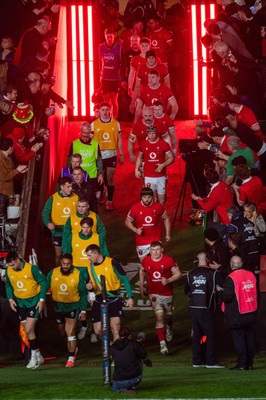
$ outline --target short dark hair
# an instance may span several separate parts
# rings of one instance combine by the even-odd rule
[[[127,327],[121,327],[119,331],[119,337],[122,338],[128,338],[130,336],[131,332],[129,328]]]
[[[151,57],[155,57],[156,59],[156,54],[154,50],[148,50],[146,53],[146,58]]]
[[[214,228],[207,228],[204,233],[205,240],[206,239],[207,239],[211,241],[215,241],[219,239],[219,235],[218,231]]]
[[[67,183],[73,183],[73,179],[71,177],[67,176],[64,176],[60,178],[59,181],[59,186],[65,185]]]
[[[218,35],[222,32],[221,31],[219,27],[216,23],[212,23],[208,26],[207,30],[210,35],[213,34]]]
[[[101,254],[101,252],[99,246],[95,244],[89,244],[91,245],[87,246],[86,250],[85,250],[86,252],[91,251],[94,253]]]
[[[140,40],[140,44],[143,43],[149,43],[147,44],[151,45],[151,40],[147,37],[142,37]]]
[[[10,252],[9,251],[6,257],[6,262],[7,264],[18,259],[19,258],[20,258],[19,254],[17,252],[13,251]]]
[[[80,196],[78,199],[78,203],[84,203],[85,202],[89,204],[88,199],[85,197]]]
[[[82,218],[80,222],[80,225],[83,226],[84,224],[88,224],[91,228],[92,227],[94,223],[93,219],[89,217],[84,217],[86,218]]]
[[[155,106],[163,106],[163,104],[160,100],[156,100],[153,104],[153,108]]]
[[[7,82],[4,87],[3,94],[6,95],[9,93],[12,93],[12,91],[17,90],[17,86],[14,84],[10,82]]]
[[[222,127],[214,127],[216,128],[212,128],[209,132],[209,136],[213,138],[214,137],[221,137],[225,136],[225,132],[223,131]]]
[[[155,75],[159,77],[160,75],[158,71],[156,70],[153,70],[149,71],[148,75]]]
[[[150,247],[154,247],[158,246],[163,247],[163,245],[161,241],[153,241],[150,245]]]
[[[5,139],[0,139],[0,150],[5,151],[6,151],[11,147],[13,146],[13,140],[10,138],[3,138]]]
[[[244,180],[250,177],[251,176],[251,172],[250,169],[247,164],[240,164],[235,167],[235,176],[242,180]]]
[[[68,253],[64,254],[63,254],[60,259],[60,260],[65,259],[71,260],[71,263],[73,261],[73,257],[72,254]]]
[[[215,183],[219,181],[219,177],[218,172],[211,168],[207,169],[207,170],[205,174],[205,176],[208,182],[211,184]]]
[[[247,159],[243,156],[239,155],[241,156],[235,157],[232,161],[232,165],[235,167],[239,165],[247,165]]]
[[[81,166],[77,166],[75,167],[74,167],[72,172],[80,170],[83,171],[82,167]]]

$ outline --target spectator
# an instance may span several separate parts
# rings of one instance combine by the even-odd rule
[[[4,89],[7,83],[8,67],[8,63],[9,62],[0,60],[0,93],[3,92]]]
[[[13,178],[20,173],[24,174],[27,170],[27,165],[19,165],[15,169],[11,156],[13,152],[13,141],[9,137],[4,139],[0,139],[0,215],[5,214],[7,205],[8,197],[14,194],[13,185]]]
[[[34,27],[30,28],[24,32],[20,40],[14,56],[13,63],[14,65],[18,65],[21,62],[26,58],[31,56],[35,56],[38,51],[43,48],[43,41],[51,27],[49,19],[45,17],[39,19]]]
[[[9,65],[12,63],[14,55],[14,44],[12,38],[9,36],[6,36],[2,37],[0,45],[0,60],[2,60],[7,61]]]
[[[218,270],[220,275],[224,279],[230,273],[229,264],[229,254],[228,247],[224,243],[221,236],[219,238],[219,233],[217,229],[213,228],[207,228],[204,233],[205,241],[208,246],[207,251],[210,255],[210,259],[209,266],[213,269]]]
[[[12,129],[14,130],[6,137],[12,139],[14,147],[14,157],[16,161],[16,163],[21,164],[26,164],[35,156],[37,152],[43,145],[43,143],[36,143],[30,148],[26,148],[23,143],[23,142],[25,138],[25,130],[22,128],[17,127],[17,128]]]
[[[263,186],[261,181],[259,177],[255,176],[251,176],[250,168],[246,165],[240,165],[235,166],[235,174],[236,178],[240,179],[241,185],[236,184],[238,183],[233,183],[232,186],[235,192],[237,202],[241,208],[246,202],[253,202],[257,206],[262,202],[263,198]]]
[[[227,208],[233,204],[233,198],[229,186],[224,182],[219,180],[219,176],[217,172],[213,169],[209,168],[205,174],[207,180],[211,186],[210,194],[205,198],[201,198],[193,193],[191,199],[196,200],[202,210],[209,212],[214,210],[218,213],[219,221],[222,224],[227,224],[230,222],[227,215]]]

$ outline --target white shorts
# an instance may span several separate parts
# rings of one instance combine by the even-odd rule
[[[150,243],[149,245],[137,246],[136,247],[137,254],[140,259],[142,259],[150,254]]]
[[[164,195],[166,191],[166,176],[156,177],[146,177],[145,175],[144,180],[144,182],[146,187],[150,187],[155,193],[162,195]]]
[[[156,294],[149,294],[149,298],[151,302],[152,307],[155,312],[162,312],[165,310],[171,310],[172,312],[173,302],[173,296],[164,296]]]

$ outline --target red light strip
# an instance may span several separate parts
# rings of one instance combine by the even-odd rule
[[[86,116],[86,91],[85,70],[85,61],[84,40],[84,21],[83,10],[83,6],[79,5],[81,6],[78,6],[78,14],[79,36],[79,47],[80,55],[79,59],[80,69],[80,82],[79,86],[81,98],[81,108],[78,113],[82,116]]]
[[[192,45],[193,67],[193,79],[194,109],[194,115],[199,115],[199,96],[198,75],[198,56],[197,35],[197,26],[196,9],[196,5],[191,5],[192,28]]]
[[[77,62],[77,33],[76,28],[77,30],[76,23],[76,6],[71,6],[71,18],[72,40],[72,71],[73,93],[73,104],[74,108],[73,113],[74,116],[78,116],[79,109],[78,94],[78,83]]]
[[[93,31],[92,10],[92,6],[88,6],[87,8],[88,20],[88,45],[89,55],[88,59],[89,73],[89,89],[90,87],[89,94],[90,111],[90,115],[94,115],[94,109],[93,111],[94,106],[91,100],[91,98],[94,92],[94,71],[93,66],[94,62],[93,43]]]
[[[202,110],[201,114],[206,116],[207,112],[207,67],[203,65],[202,70]],[[201,37],[205,35],[206,31],[204,27],[204,22],[206,19],[206,7],[203,3],[201,6]],[[201,50],[203,62],[207,60],[207,52],[205,46],[204,47],[201,43]]]

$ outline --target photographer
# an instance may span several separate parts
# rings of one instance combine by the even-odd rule
[[[119,338],[111,345],[111,353],[115,367],[113,377],[112,391],[128,394],[135,394],[135,387],[141,383],[143,362],[148,366],[152,366],[151,360],[145,360],[147,353],[142,344],[138,341],[130,339],[131,334],[130,329],[126,327],[122,327],[119,331]]]

